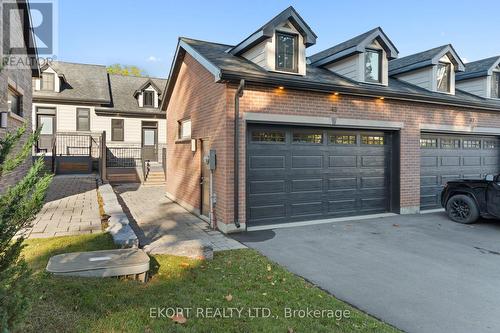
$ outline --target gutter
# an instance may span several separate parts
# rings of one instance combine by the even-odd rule
[[[239,217],[239,140],[240,136],[239,129],[239,99],[243,96],[245,83],[245,79],[241,79],[238,87],[235,94],[234,101],[235,114],[234,125],[234,189],[234,223],[237,228],[240,228]]]
[[[500,103],[497,105],[489,105],[485,103],[463,102],[447,100],[442,98],[427,96],[423,97],[421,94],[405,93],[400,93],[388,91],[371,89],[365,89],[358,87],[348,87],[339,85],[319,83],[307,82],[299,80],[294,80],[290,78],[272,78],[261,75],[249,75],[236,72],[222,71],[222,80],[231,81],[237,81],[244,79],[246,83],[262,84],[267,85],[282,85],[286,87],[309,91],[333,93],[334,91],[348,95],[367,97],[375,97],[377,98],[382,96],[396,100],[408,101],[449,106],[469,108],[500,112]]]

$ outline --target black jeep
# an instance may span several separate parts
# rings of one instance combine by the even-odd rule
[[[479,179],[475,180],[457,180],[448,182],[443,189],[441,196],[441,205],[445,208],[448,215],[452,220],[456,222],[468,224],[476,222],[479,217],[488,218],[500,218],[500,176],[487,175],[483,180]]]

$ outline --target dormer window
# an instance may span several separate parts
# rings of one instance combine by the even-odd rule
[[[365,53],[365,82],[372,83],[381,83],[382,74],[381,69],[382,71],[382,50],[377,50],[367,49]]]
[[[492,87],[491,94],[491,98],[500,98],[500,72],[494,72],[492,76],[492,80],[491,87]]]
[[[146,107],[153,107],[154,105],[154,92],[152,91],[144,91],[143,94],[143,106]]]
[[[40,89],[44,91],[54,91],[55,89],[55,74],[51,73],[43,73],[42,76],[40,84],[41,84]]]
[[[450,92],[451,82],[450,83],[451,77],[451,64],[449,63],[444,63],[440,62],[437,66],[437,90],[440,92],[444,92],[448,93]]]
[[[295,73],[298,72],[298,36],[294,34],[290,34],[281,32],[276,32],[276,70],[282,71],[293,72]]]

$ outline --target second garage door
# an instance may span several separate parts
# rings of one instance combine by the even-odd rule
[[[247,134],[247,220],[249,225],[273,224],[343,216],[368,214],[385,212],[390,209],[390,189],[392,134],[381,132],[264,126],[249,126]]]
[[[500,143],[498,138],[494,137],[442,135],[428,133],[423,133],[420,140],[421,152],[421,194],[420,201],[422,210],[441,208],[440,199],[440,195],[443,187],[448,181],[458,179],[475,179],[482,178],[488,174],[499,174],[499,153]]]

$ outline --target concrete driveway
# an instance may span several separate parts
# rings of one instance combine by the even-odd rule
[[[342,222],[312,226],[251,232],[234,237],[315,284],[327,290],[337,297],[372,315],[405,331],[412,332],[500,332],[500,221],[483,221],[470,227],[449,221],[443,212],[423,215],[398,216],[359,221]]]

